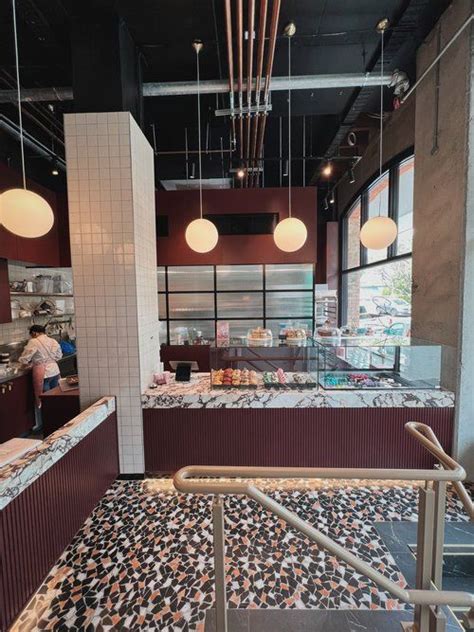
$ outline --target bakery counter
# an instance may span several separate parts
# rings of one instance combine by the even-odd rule
[[[428,468],[433,466],[433,459],[405,432],[404,423],[414,420],[430,425],[448,452],[451,448],[454,413],[454,395],[447,391],[435,389],[417,390],[326,391],[320,388],[266,388],[262,384],[253,389],[220,387],[211,389],[209,374],[196,374],[190,383],[171,383],[144,391],[142,398],[145,446],[145,467],[148,472],[169,472],[191,464],[207,465],[300,467],[391,467]]]
[[[173,377],[170,384],[147,389],[142,396],[143,409],[194,408],[216,409],[231,408],[241,409],[248,408],[409,408],[454,408],[454,394],[448,391],[438,389],[414,390],[353,390],[327,391],[319,387],[309,388],[268,388],[260,384],[255,388],[227,388],[223,387],[211,388],[209,373],[198,373],[192,377],[192,382],[175,382]]]

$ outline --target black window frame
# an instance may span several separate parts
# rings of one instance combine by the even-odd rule
[[[373,184],[382,176],[388,172],[389,177],[388,206],[388,217],[394,220],[398,227],[399,207],[399,170],[401,164],[414,157],[414,148],[411,147],[396,156],[388,163],[384,165],[381,174],[377,171],[369,180],[364,183],[350,201],[340,219],[340,247],[341,251],[339,281],[339,322],[343,323],[347,317],[347,298],[344,285],[344,277],[348,274],[393,262],[412,258],[412,251],[398,255],[398,237],[388,248],[386,257],[378,261],[367,263],[367,250],[360,242],[360,266],[346,267],[347,261],[347,219],[356,202],[360,198],[361,209],[360,218],[360,228],[364,225],[368,218],[369,191]]]
[[[267,266],[285,264],[235,264],[235,268],[241,265],[258,265],[263,267],[263,281],[261,289],[249,290],[241,290],[217,289],[217,264],[208,264],[213,266],[214,289],[198,291],[190,290],[169,290],[168,269],[182,266],[157,266],[164,269],[165,275],[165,291],[158,291],[158,295],[166,295],[166,319],[159,318],[161,323],[166,322],[166,344],[170,345],[170,324],[174,322],[194,322],[198,321],[209,322],[214,321],[214,337],[217,338],[217,321],[246,321],[261,322],[265,328],[268,321],[283,320],[294,320],[311,321],[311,332],[315,328],[315,279],[316,267],[313,261],[294,265],[310,265],[312,269],[312,283],[310,289],[295,288],[279,289],[267,289]],[[174,294],[214,294],[214,316],[206,318],[170,318],[169,297]],[[218,317],[217,300],[218,294],[262,294],[262,317]],[[311,295],[312,308],[310,318],[306,315],[285,315],[277,316],[267,315],[267,295],[275,292],[296,293],[304,292]]]

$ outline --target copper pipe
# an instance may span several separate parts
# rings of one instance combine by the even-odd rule
[[[268,0],[261,0],[259,24],[259,36],[257,56],[256,94],[256,102],[257,106],[260,105],[260,96],[262,84],[265,39],[267,15]],[[256,164],[257,141],[259,122],[259,114],[257,113],[254,118],[253,123],[252,148],[252,164],[255,168]],[[252,175],[251,187],[255,185],[255,171]]]
[[[243,106],[243,94],[242,90],[243,80],[243,0],[238,0],[237,5],[237,32],[238,54],[238,82],[239,104],[241,110]],[[240,136],[239,140],[240,150],[240,157],[243,161],[244,152],[243,141],[244,143],[242,114],[239,114],[239,128]]]
[[[234,75],[233,58],[232,35],[232,27],[231,4],[230,0],[225,0],[226,31],[229,77],[230,103],[230,107],[233,112],[234,109]],[[232,130],[234,141],[236,133],[235,117],[232,113]]]
[[[281,0],[274,0],[272,14],[267,59],[264,94],[264,104],[268,106],[268,99],[271,77],[273,66],[279,16],[281,4]],[[267,113],[266,113],[261,116],[261,120],[259,125],[256,158],[259,165],[263,147],[263,141],[265,132]],[[259,174],[256,178],[259,179]]]

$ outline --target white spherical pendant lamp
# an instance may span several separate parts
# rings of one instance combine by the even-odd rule
[[[22,172],[23,188],[18,188],[7,190],[0,195],[0,223],[9,231],[17,236],[29,238],[37,238],[49,233],[54,223],[54,215],[51,207],[47,201],[39,195],[27,189],[26,184],[26,176],[22,118],[18,44],[15,0],[12,0],[13,28],[15,51],[17,94],[17,103],[20,133],[20,141]]]
[[[188,225],[185,232],[185,239],[189,247],[197,253],[205,253],[209,252],[216,246],[219,236],[216,226],[210,221],[203,218],[202,183],[202,167],[201,144],[201,125],[200,102],[200,81],[199,54],[202,49],[203,45],[200,40],[193,41],[193,47],[196,53],[197,91],[198,140],[199,174],[199,190],[200,218],[192,221]]]
[[[211,251],[216,245],[218,241],[218,232],[216,226],[211,221],[201,218],[192,221],[186,228],[185,237],[187,243],[190,248],[196,252],[201,253],[206,253]]]
[[[51,207],[47,201],[39,195],[29,190],[17,188],[8,190],[0,195],[0,223],[9,231],[18,236],[28,238],[38,238],[48,233],[51,229],[54,223],[54,215]]]
[[[289,216],[278,223],[273,234],[275,244],[281,250],[285,252],[294,252],[300,249],[306,241],[307,237],[307,229],[304,223],[299,219],[292,216],[291,164],[291,39],[296,31],[296,27],[294,23],[290,22],[285,28],[285,34],[288,40],[288,122],[288,208]]]
[[[277,247],[281,250],[287,252],[294,252],[300,249],[306,241],[307,237],[307,229],[304,223],[300,220],[294,217],[289,217],[279,222],[274,231],[274,240]]]
[[[390,218],[382,216],[378,216],[368,220],[362,227],[360,233],[360,241],[367,249],[376,250],[380,250],[388,247],[394,242],[397,236],[397,224]]]

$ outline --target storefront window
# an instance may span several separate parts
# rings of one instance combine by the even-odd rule
[[[398,223],[397,254],[400,255],[412,252],[413,230],[413,204],[414,182],[414,158],[412,157],[401,163],[398,168],[399,180]]]
[[[411,256],[413,236],[413,210],[414,156],[394,165],[385,173],[362,192],[360,196],[348,210],[343,222],[342,323],[363,330],[390,331],[404,336],[409,334],[411,323]],[[397,222],[398,234],[396,242],[388,248],[381,250],[360,249],[360,229],[363,222],[379,215],[392,218]]]
[[[348,269],[360,266],[360,251],[361,247],[360,240],[361,216],[361,200],[359,197],[349,211],[344,221],[344,231],[345,253],[344,268]]]
[[[397,335],[406,336],[410,334],[411,320],[411,297],[412,265],[411,258],[407,258],[345,273],[343,277],[343,291],[345,299],[345,323],[352,327],[363,329],[371,328],[376,333],[390,330]]]

